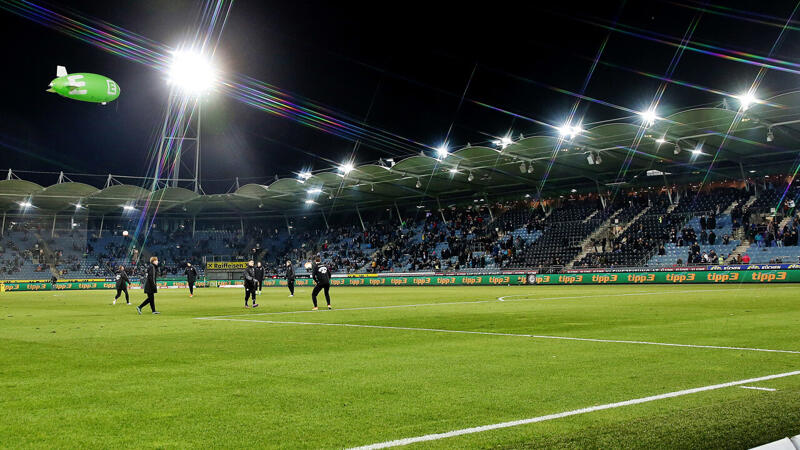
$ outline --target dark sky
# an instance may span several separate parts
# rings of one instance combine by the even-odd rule
[[[225,71],[245,74],[316,101],[348,116],[363,120],[372,102],[369,125],[433,146],[440,144],[454,122],[449,141],[455,146],[484,142],[511,129],[515,135],[549,132],[540,125],[477,105],[476,101],[554,125],[563,121],[576,99],[543,84],[579,93],[601,44],[608,39],[600,61],[587,86],[586,95],[632,109],[646,109],[661,82],[605,64],[664,75],[676,51],[674,47],[594,26],[613,22],[666,35],[666,40],[680,39],[696,17],[700,17],[691,40],[727,49],[767,56],[780,31],[779,27],[740,19],[746,17],[765,22],[783,22],[793,10],[793,2],[725,2],[724,14],[698,13],[693,2],[643,1],[545,2],[506,3],[374,2],[366,7],[333,2],[243,1],[235,2],[218,50],[217,64]],[[0,9],[0,41],[5,43],[0,111],[0,168],[140,175],[147,173],[147,155],[160,126],[168,92],[162,74]],[[235,176],[265,180],[276,175],[288,176],[304,167],[322,169],[349,156],[353,143],[252,108],[224,95],[212,95],[205,109],[202,175],[206,192],[223,192]],[[192,25],[200,1],[70,2],[68,6],[171,46],[181,43]],[[731,93],[745,90],[755,78],[758,67],[686,51],[671,78]],[[93,72],[109,76],[120,84],[123,93],[117,102],[104,106],[72,101],[44,91],[60,63],[73,72]],[[661,114],[690,106],[721,101],[720,95],[670,84],[658,108]],[[797,88],[797,75],[769,70],[758,92],[762,97]],[[626,116],[626,112],[591,102],[581,102],[578,111],[585,124]],[[773,57],[800,64],[800,40],[797,31],[788,31]],[[377,149],[363,144],[355,154],[358,164],[410,152],[406,149]],[[459,100],[472,71],[476,70],[462,107]],[[55,177],[26,177],[49,185]]]

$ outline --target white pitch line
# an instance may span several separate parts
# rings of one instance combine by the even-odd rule
[[[778,390],[773,388],[769,388],[750,386],[739,386],[740,388],[747,389],[764,391],[768,391],[773,392]]]
[[[425,306],[451,305],[460,304],[488,303],[495,302],[495,298],[491,300],[465,301],[459,302],[426,303],[422,304],[412,304],[394,305],[348,308],[340,308],[329,310],[313,310],[307,309],[303,310],[274,312],[243,314],[224,315],[220,316],[201,317],[195,319],[211,319],[249,316],[279,315],[305,313],[328,313],[338,311],[372,310],[377,309],[405,308]]]
[[[640,296],[641,295],[662,295],[666,293],[673,293],[678,294],[682,293],[715,292],[737,290],[741,290],[738,288],[729,288],[727,289],[702,289],[674,291],[639,292],[620,294],[601,294],[593,295],[549,297],[531,298],[531,294],[518,294],[494,298],[490,300],[481,300],[449,302],[409,304],[378,306],[347,308],[341,308],[330,310],[313,311],[308,309],[303,310],[244,314],[237,314],[205,317],[195,318],[198,319],[225,318],[231,317],[296,314],[301,313],[313,313],[343,311],[368,310],[418,307],[471,304],[492,303],[497,300],[506,302],[511,301],[534,301],[575,299],[605,297]],[[511,298],[524,296],[528,298]]]
[[[370,450],[407,445],[415,443],[431,441],[494,430],[547,421],[572,416],[650,402],[735,386],[786,377],[800,375],[800,371],[784,373],[700,387],[640,398],[619,402],[600,405],[553,414],[531,418],[494,424],[462,429],[443,433],[432,434],[389,441],[357,447],[350,450]]]
[[[358,324],[310,322],[282,321],[275,321],[251,319],[217,318],[195,318],[199,320],[231,321],[291,325],[308,325],[339,327],[362,328],[409,331],[424,331],[428,332],[462,334],[498,336],[561,340],[606,343],[614,343],[676,347],[732,350],[778,353],[800,354],[800,351],[721,346],[653,342],[647,341],[615,340],[611,339],[585,338],[545,335],[522,334],[460,330],[386,326]]]

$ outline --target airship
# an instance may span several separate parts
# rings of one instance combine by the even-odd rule
[[[116,82],[107,77],[101,75],[89,73],[80,73],[68,74],[65,66],[57,66],[57,77],[50,82],[48,92],[56,93],[67,98],[86,102],[99,103],[103,105],[115,100],[120,96],[120,89]]]

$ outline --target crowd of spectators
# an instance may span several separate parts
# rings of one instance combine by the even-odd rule
[[[773,220],[760,224],[750,223],[746,230],[746,237],[759,248],[764,247],[786,247],[798,245],[798,230],[800,230],[800,219],[796,216],[790,218],[789,222],[781,228],[779,221]]]
[[[281,275],[288,260],[302,271],[302,264],[318,254],[337,272],[388,272],[562,266],[575,259],[584,244],[587,253],[575,266],[612,266],[633,265],[665,252],[665,243],[686,248],[686,264],[715,264],[736,256],[718,254],[712,248],[717,245],[728,246],[737,230],[758,247],[797,246],[800,221],[794,214],[793,199],[786,199],[768,221],[758,217],[759,204],[767,204],[777,192],[763,191],[768,199],[747,208],[748,191],[728,187],[710,191],[683,191],[679,204],[665,192],[620,194],[613,202],[601,202],[597,195],[539,203],[526,200],[449,207],[441,211],[421,209],[403,219],[372,217],[365,221],[341,220],[329,227],[311,222],[280,227],[274,222],[259,222],[218,224],[196,232],[185,224],[154,224],[149,232],[123,238],[120,223],[102,232],[81,227],[53,232],[35,221],[11,223],[0,242],[0,275],[9,276],[31,266],[36,273],[52,273],[59,276],[109,276],[123,263],[134,275],[143,270],[147,255],[157,254],[162,262],[161,275],[181,275],[188,261],[202,269],[203,259],[213,255],[219,260],[261,260],[268,274]],[[719,214],[727,207],[731,224],[722,233],[717,226]],[[699,227],[688,226],[691,217],[699,217]]]

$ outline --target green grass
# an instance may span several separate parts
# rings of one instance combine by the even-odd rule
[[[333,288],[334,311],[310,312],[310,289],[302,289],[290,300],[285,289],[265,289],[258,310],[244,310],[241,289],[202,289],[190,300],[185,290],[164,290],[156,299],[162,315],[137,315],[134,306],[110,305],[111,291],[3,293],[0,303],[0,447],[96,448],[125,447],[151,448],[232,447],[342,448],[527,418],[737,380],[800,370],[800,354],[610,343],[427,331],[207,320],[195,318],[239,314],[236,319],[334,323],[578,337],[791,350],[800,350],[800,286],[739,285],[733,286],[441,287]],[[800,433],[800,375],[755,384],[778,389],[774,392],[728,388],[537,423],[417,444],[421,448],[615,448],[746,448]],[[346,310],[350,308],[416,304],[451,303],[416,307]],[[133,302],[140,302],[144,294],[134,290]],[[262,313],[303,310],[297,313],[268,315]],[[517,296],[500,303],[497,296]]]

